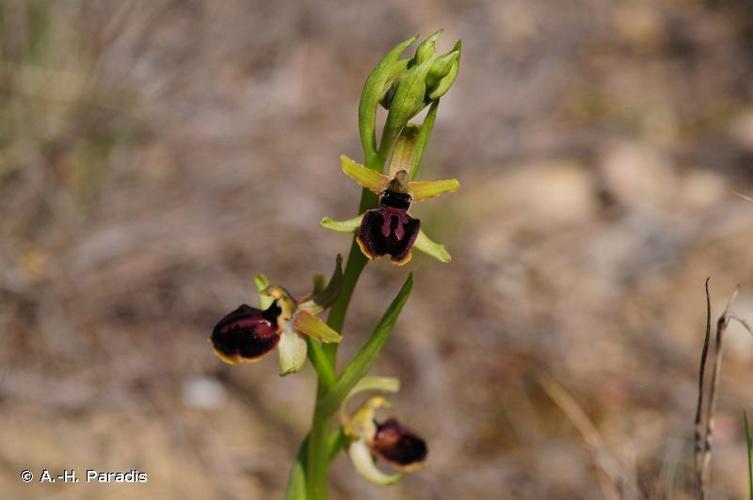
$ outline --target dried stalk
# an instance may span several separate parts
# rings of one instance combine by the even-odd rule
[[[595,463],[600,487],[605,500],[616,500],[622,498],[638,498],[637,492],[623,472],[625,468],[612,454],[604,442],[597,428],[579,404],[563,387],[550,377],[542,374],[538,378],[539,385],[566,416],[575,427],[581,435]],[[623,492],[621,496],[619,485],[622,485]]]
[[[704,385],[705,369],[711,332],[711,309],[709,287],[709,282],[710,278],[707,278],[705,284],[707,308],[707,316],[705,337],[701,355],[699,375],[697,407],[695,417],[695,444],[694,449],[696,472],[696,482],[700,499],[705,498],[705,489],[703,463],[702,457],[704,449],[703,438],[705,433],[702,421],[702,411],[704,391]]]
[[[718,398],[718,391],[723,353],[723,339],[730,320],[737,320],[749,333],[753,334],[752,330],[748,322],[730,312],[739,291],[739,286],[735,288],[722,315],[717,319],[711,378],[708,394],[708,401],[706,407],[705,418],[702,418],[702,409],[705,390],[704,383],[704,376],[711,331],[711,314],[710,295],[708,285],[709,281],[707,277],[706,284],[707,312],[707,321],[705,338],[701,358],[699,377],[699,391],[695,419],[695,452],[696,476],[699,498],[703,500],[707,497],[710,472],[710,464],[713,442],[713,434],[715,423],[715,411]]]

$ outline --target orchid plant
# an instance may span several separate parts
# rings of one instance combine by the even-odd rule
[[[396,483],[404,473],[418,470],[427,459],[428,449],[425,441],[394,418],[378,421],[376,413],[390,406],[383,393],[397,392],[400,381],[391,377],[366,376],[387,340],[412,289],[413,277],[409,275],[368,340],[340,372],[336,370],[337,347],[343,338],[341,331],[356,284],[362,271],[370,260],[386,256],[392,264],[403,265],[410,261],[414,248],[442,262],[450,262],[450,256],[445,247],[431,240],[421,228],[421,221],[408,214],[412,204],[459,189],[459,182],[454,179],[434,181],[415,180],[433,127],[440,100],[455,81],[459,68],[461,48],[460,41],[446,54],[437,54],[435,47],[441,29],[420,43],[412,57],[400,57],[418,36],[398,44],[379,63],[367,78],[359,103],[359,129],[364,155],[363,165],[345,156],[340,158],[342,171],[363,188],[357,217],[346,220],[322,219],[321,226],[334,231],[355,233],[344,271],[339,254],[331,279],[326,284],[323,276],[315,276],[311,294],[297,299],[282,287],[271,284],[265,275],[257,275],[254,280],[259,296],[259,308],[243,304],[218,321],[210,338],[215,353],[226,363],[253,362],[278,348],[281,377],[299,372],[308,359],[316,371],[318,385],[311,429],[303,441],[290,475],[286,500],[323,500],[327,498],[327,475],[330,463],[341,451],[346,451],[356,471],[373,483],[385,485]],[[376,131],[377,109],[381,104],[388,112],[377,146]],[[359,406],[349,410],[352,399],[370,393]],[[409,121],[429,107],[420,126]],[[396,470],[387,473],[376,465],[381,459]],[[326,322],[318,316],[329,309]]]

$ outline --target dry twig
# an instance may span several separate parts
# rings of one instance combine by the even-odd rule
[[[624,498],[637,498],[637,492],[632,482],[628,481],[624,472],[625,468],[608,449],[595,425],[577,402],[563,387],[550,377],[545,375],[539,375],[538,380],[539,384],[546,393],[578,430],[593,457],[598,473],[598,480],[604,497],[608,500]],[[622,485],[622,496],[620,492],[620,485]]]
[[[710,385],[708,389],[708,399],[705,410],[705,418],[703,414],[703,406],[705,390],[704,382],[705,370],[711,334],[711,309],[709,287],[709,277],[706,281],[707,320],[705,338],[701,356],[699,376],[699,387],[697,405],[695,417],[695,454],[696,478],[699,498],[703,500],[707,497],[710,472],[710,464],[713,441],[713,434],[715,422],[715,410],[718,397],[718,391],[723,351],[723,339],[730,320],[737,320],[749,333],[753,334],[752,330],[748,322],[740,318],[731,312],[732,307],[739,291],[739,286],[735,288],[722,315],[717,319],[714,348],[714,354]]]

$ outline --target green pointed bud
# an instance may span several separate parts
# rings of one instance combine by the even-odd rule
[[[458,63],[460,56],[460,50],[455,50],[451,52],[437,57],[434,60],[427,76],[427,87],[432,90],[443,78],[449,74],[453,65]]]
[[[444,30],[440,29],[432,34],[417,47],[416,53],[414,59],[414,64],[421,64],[425,62],[435,55],[435,51],[436,41]]]
[[[436,100],[443,96],[449,89],[456,79],[459,70],[460,56],[462,45],[460,41],[458,41],[452,51],[448,54],[439,58],[430,72],[430,76],[435,76],[439,75],[438,83],[430,85],[430,90],[428,93],[428,99],[432,101]],[[439,59],[447,57],[446,61],[439,62]],[[449,61],[449,67],[446,66]]]

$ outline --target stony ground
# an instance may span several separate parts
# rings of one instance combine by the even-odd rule
[[[416,210],[435,238],[446,243],[455,260],[444,266],[418,256],[409,266],[418,280],[413,295],[375,372],[402,377],[404,389],[394,400],[393,413],[428,438],[431,452],[427,469],[384,491],[365,484],[343,457],[332,470],[334,499],[586,499],[606,497],[692,498],[692,428],[698,360],[705,319],[704,279],[711,276],[712,303],[718,315],[736,283],[743,285],[735,311],[753,321],[753,206],[733,193],[753,193],[753,6],[744,0],[570,1],[545,0],[372,2],[156,1],[12,1],[0,2],[0,489],[13,499],[279,499],[292,457],[309,423],[312,371],[279,380],[274,359],[231,369],[214,358],[205,339],[216,319],[238,303],[253,300],[252,274],[260,272],[302,294],[313,272],[330,272],[334,253],[347,251],[348,237],[318,229],[321,216],[351,217],[359,194],[336,165],[341,152],[360,159],[355,110],[363,79],[382,53],[407,36],[446,27],[441,49],[460,37],[464,42],[461,76],[442,104],[423,172],[426,177],[459,177],[461,191]],[[753,339],[735,324],[729,331],[720,397],[712,477],[712,498],[743,498],[747,489],[741,409],[753,410]],[[366,269],[344,333],[346,357],[360,345],[401,283],[405,271],[380,262]],[[24,485],[17,477],[21,469],[147,470],[147,485]],[[551,379],[585,416],[585,422],[565,415],[547,394]]]

